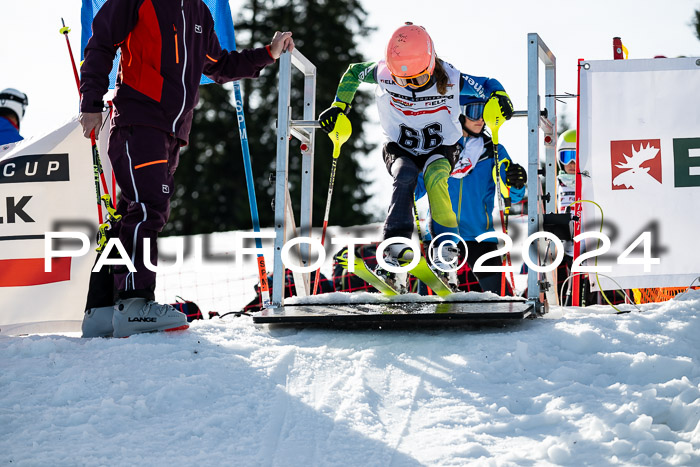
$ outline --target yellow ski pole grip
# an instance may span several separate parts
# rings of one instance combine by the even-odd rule
[[[504,198],[510,198],[510,192],[506,182],[503,177],[498,177],[496,170],[497,170],[495,164],[492,172],[493,180],[494,178],[494,183],[498,183],[499,178],[500,182],[499,188],[501,193]],[[507,159],[503,159],[499,161],[499,165],[501,166],[505,164],[505,171],[507,172],[511,162]]]
[[[498,130],[505,121],[498,99],[494,96],[489,99],[485,105],[483,113],[483,117],[484,121],[491,131],[494,144],[498,144]]]
[[[334,146],[333,154],[333,158],[338,158],[340,154],[340,147],[348,140],[352,133],[352,129],[350,121],[344,113],[338,114],[334,128],[328,135],[332,141]]]
[[[120,220],[122,216],[120,214],[116,214],[116,209],[112,206],[111,197],[109,194],[102,194],[101,199],[104,204],[106,209],[107,209],[110,220],[114,220],[116,221]]]

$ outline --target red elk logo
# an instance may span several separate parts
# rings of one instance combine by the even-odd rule
[[[652,179],[662,183],[662,176],[660,150],[660,140],[656,140],[645,140],[611,141],[612,185],[612,189],[632,189],[647,186]]]

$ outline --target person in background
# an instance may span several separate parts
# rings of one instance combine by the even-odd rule
[[[13,88],[6,88],[0,92],[0,145],[15,143],[24,139],[20,134],[20,125],[25,113],[28,102],[27,95]]]
[[[576,152],[577,130],[571,129],[563,132],[557,142],[557,165],[558,169],[556,207],[557,212],[562,213],[573,212],[572,204],[576,198]],[[560,295],[562,284],[570,274],[573,260],[574,248],[573,241],[564,241],[564,258],[561,265],[557,268],[556,293]],[[571,294],[572,280],[568,280],[564,295],[560,299],[561,304],[567,306],[571,304]],[[581,281],[582,297],[582,303],[586,303],[584,298],[587,294],[584,290],[588,289],[587,277],[583,276]]]
[[[490,238],[478,243],[475,239],[481,234],[494,231],[493,211],[496,192],[494,144],[490,136],[486,133],[483,115],[485,100],[476,98],[467,99],[463,114],[459,117],[463,134],[460,144],[463,149],[448,181],[448,188],[453,210],[457,219],[460,237],[464,240],[467,246],[467,263],[472,270],[477,259],[497,249],[497,238]],[[524,197],[527,174],[524,167],[512,161],[504,146],[499,143],[498,152],[501,179],[509,188],[512,202],[517,203]],[[473,272],[483,290],[500,295],[502,274],[498,272]],[[415,199],[420,199],[425,193],[424,182],[420,176]],[[503,266],[498,257],[493,257],[484,262],[484,266]],[[506,295],[513,295],[512,290],[507,286]]]
[[[202,73],[219,84],[243,78],[257,77],[263,68],[275,62],[282,52],[295,48],[291,32],[276,32],[270,44],[264,47],[230,52],[221,48],[210,11],[201,0],[186,0],[180,8],[165,0],[108,0],[95,15],[81,70],[81,122],[86,138],[102,124],[103,97],[109,85],[108,77],[118,48],[121,53],[114,103],[114,114],[109,138],[108,153],[121,194],[116,213],[122,217],[113,230],[134,265],[135,271],[120,265],[114,269],[114,282],[91,278],[83,326],[83,337],[109,336],[120,337],[143,332],[184,329],[188,327],[186,317],[171,306],[155,302],[156,273],[145,266],[144,254],[146,241],[150,242],[150,264],[157,264],[157,238],[169,217],[170,199],[174,191],[174,174],[178,165],[180,147],[188,143],[194,108],[198,102],[198,88]]]
[[[435,235],[446,234],[434,246],[434,265],[439,269],[449,268],[459,253],[456,247],[458,230],[456,216],[452,209],[447,188],[447,180],[461,150],[458,143],[462,135],[461,126],[458,118],[460,102],[465,97],[497,98],[502,115],[506,120],[512,116],[512,104],[502,85],[494,79],[464,74],[437,56],[432,39],[424,27],[408,23],[394,31],[387,45],[384,58],[379,61],[351,64],[341,79],[333,104],[318,117],[322,128],[328,134],[334,130],[337,117],[340,113],[348,114],[355,93],[361,83],[376,84],[376,100],[380,121],[385,137],[383,152],[384,164],[394,180],[390,204],[383,231],[383,239],[395,237],[411,238],[414,226],[413,208],[414,192],[419,174],[423,174],[432,211],[431,227]],[[389,264],[397,266],[412,259],[411,250],[401,242],[386,247],[384,260]],[[378,268],[377,273],[399,289],[404,289],[405,279]]]
[[[573,217],[573,204],[576,199],[576,168],[577,154],[576,150],[577,130],[571,129],[561,133],[557,143],[557,161],[559,172],[557,177],[558,185],[556,207],[559,213],[571,212]],[[564,258],[561,265],[557,269],[557,294],[561,294],[562,283],[570,277],[573,262],[574,248],[573,240],[564,241]],[[590,292],[590,279],[587,274],[582,276],[580,290],[580,302],[582,306],[607,303],[599,292]],[[617,290],[605,291],[607,299],[613,304],[625,303],[625,292],[630,296],[629,291]],[[565,306],[571,305],[573,280],[568,280],[563,295],[559,297],[561,304]]]

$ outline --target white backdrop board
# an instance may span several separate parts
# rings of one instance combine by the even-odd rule
[[[73,119],[54,131],[45,136],[20,142],[12,147],[0,148],[0,304],[0,334],[79,330],[83,314],[90,271],[95,259],[95,234],[98,224],[97,207],[90,141],[84,137],[77,119]],[[92,243],[87,254],[76,257],[55,258],[50,272],[46,272],[44,266],[46,232],[84,232]],[[59,245],[68,250],[78,250],[81,246],[78,241]],[[109,170],[106,151],[101,153],[101,159]],[[109,134],[105,128],[100,137],[105,142]]]
[[[666,287],[688,286],[700,273],[700,217],[698,213],[700,206],[700,59],[695,58],[583,61],[580,77],[579,163],[582,174],[582,199],[596,201],[602,208],[604,217],[603,231],[611,240],[611,248],[602,263],[612,266],[612,272],[605,272],[625,288]],[[659,264],[653,264],[647,272],[639,264],[617,264],[616,259],[644,231],[651,232],[651,257],[660,258]],[[601,215],[598,209],[590,203],[583,202],[583,222],[585,232],[600,230]],[[604,289],[618,288],[614,283],[601,276],[600,281]],[[641,258],[643,251],[641,244],[629,257]]]

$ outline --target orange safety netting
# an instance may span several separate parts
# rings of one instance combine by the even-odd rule
[[[675,297],[678,293],[684,292],[689,289],[686,287],[682,287],[678,288],[652,288],[632,289],[635,302],[637,304],[651,303],[668,301]],[[699,287],[692,287],[692,289],[696,289]]]

